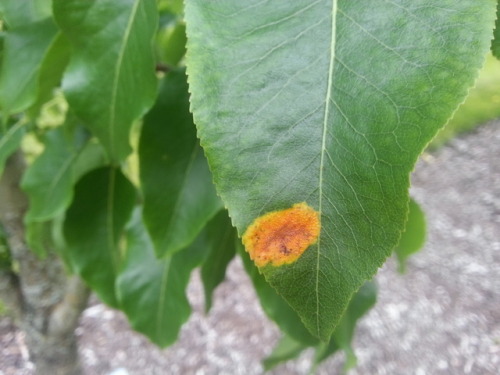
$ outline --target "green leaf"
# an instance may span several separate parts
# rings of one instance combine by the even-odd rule
[[[158,1],[159,5],[159,8],[163,10],[171,12],[177,14],[182,14],[183,10],[183,1],[181,0],[160,0]]]
[[[203,283],[205,295],[205,311],[208,312],[212,305],[212,296],[215,289],[224,279],[227,267],[230,262],[235,256],[236,246],[235,240],[237,239],[236,231],[231,223],[226,210],[221,210],[207,225],[206,230],[211,242],[210,253],[207,254],[206,259],[201,268],[201,279]]]
[[[100,140],[113,160],[120,161],[130,153],[129,134],[132,123],[144,114],[153,103],[156,93],[156,78],[154,69],[153,40],[158,22],[158,18],[155,0],[91,0],[87,1],[73,0],[54,0],[54,12],[57,22],[72,45],[72,58],[63,79],[63,89],[70,105],[87,126]]]
[[[406,262],[408,257],[421,249],[425,242],[426,238],[426,222],[424,213],[416,201],[410,198],[408,217],[406,224],[405,231],[403,232],[398,244],[394,250],[399,262],[399,271],[404,274],[406,267]]]
[[[124,262],[117,280],[117,289],[121,307],[127,316],[133,328],[144,334],[153,342],[161,347],[165,347],[175,342],[177,338],[181,327],[187,320],[191,311],[186,295],[186,289],[192,270],[202,262],[208,250],[204,232],[188,247],[171,256],[167,256],[162,259],[156,258],[152,242],[142,222],[140,210],[136,210],[127,230],[127,250]]]
[[[248,255],[243,249],[239,240],[237,244],[246,272],[248,273],[265,314],[278,325],[282,332],[283,332],[292,339],[307,346],[312,346],[317,344],[318,340],[310,334],[295,311],[290,306],[266,281],[252,262]]]
[[[282,363],[296,358],[308,347],[303,344],[293,339],[289,336],[284,333],[276,345],[271,354],[263,360],[263,366],[265,371],[269,371],[278,365]]]
[[[106,167],[95,170],[87,174],[76,184],[74,197],[73,201],[66,214],[63,231],[67,246],[65,250],[65,255],[73,265],[72,269],[76,271],[104,302],[113,307],[117,307],[118,305],[115,293],[115,280],[120,263],[121,257],[120,243],[124,228],[132,212],[136,198],[136,192],[133,186],[118,169]]]
[[[7,27],[10,29],[36,22],[50,17],[52,13],[51,10],[52,0],[30,0],[26,1],[12,0],[0,0],[0,11],[2,20],[6,23]]]
[[[25,124],[23,121],[19,121],[12,126],[4,133],[0,131],[0,177],[3,173],[3,170],[8,157],[14,153],[18,149],[20,145],[25,132]]]
[[[186,77],[183,71],[174,71],[167,74],[162,84],[158,101],[150,113],[145,118],[139,145],[140,171],[141,186],[144,194],[144,220],[151,236],[158,256],[174,253],[190,244],[209,220],[222,208],[222,203],[216,195],[208,165],[196,137],[196,130],[190,113]]]
[[[64,128],[60,127],[47,133],[44,140],[44,151],[29,167],[23,176],[21,186],[28,196],[30,204],[24,219],[26,230],[26,238],[29,248],[39,256],[44,257],[48,249],[57,249],[67,264],[64,252],[65,246],[54,240],[54,230],[58,231],[62,225],[59,219],[72,201],[74,185],[82,176],[94,169],[104,166],[107,162],[105,152],[101,145],[88,138],[88,134],[80,127],[75,127],[71,118],[66,123]],[[55,229],[53,219],[57,219]]]
[[[497,11],[496,16],[497,16],[495,25],[494,34],[491,47],[491,50],[494,56],[498,59],[500,59],[500,1],[498,1],[497,7]]]
[[[26,235],[25,233],[26,242],[30,250],[36,254],[39,258],[44,259],[49,251],[49,250],[54,248],[52,238],[52,221],[29,221],[25,220],[25,227]]]
[[[43,59],[47,52],[58,30],[51,17],[36,22],[27,24],[7,30],[5,37],[3,62],[1,67],[0,88],[0,105],[4,114],[8,115],[20,112],[24,110],[33,104],[37,98],[39,83],[38,78]]]
[[[58,33],[49,47],[40,68],[39,77],[39,87],[36,100],[29,110],[29,114],[31,118],[35,118],[39,115],[42,105],[52,98],[54,88],[59,85],[64,71],[69,61],[70,55],[70,50],[68,40],[60,33]]]
[[[344,366],[345,370],[352,368],[356,365],[357,360],[352,346],[352,342],[357,322],[363,316],[375,305],[377,297],[377,285],[373,282],[368,280],[352,298],[347,309],[335,330],[329,343],[328,344],[320,343],[316,349],[316,354],[314,360],[313,368],[340,349],[344,350],[346,357],[346,361]]]
[[[376,301],[377,288],[374,282],[366,282],[352,298],[347,309],[335,330],[331,338],[329,343],[318,343],[315,348],[316,352],[312,365],[311,373],[315,373],[315,368],[323,361],[339,350],[344,350],[346,355],[345,370],[348,370],[356,365],[356,357],[352,346],[352,342],[357,321],[373,307]],[[295,340],[286,333],[284,333],[281,339],[275,347],[272,354],[263,361],[265,370],[269,370],[281,363],[295,358],[310,345]]]
[[[240,235],[245,235],[247,247],[258,261],[266,278],[299,314],[311,333],[325,341],[329,339],[354,292],[377,271],[394,248],[404,227],[408,203],[409,175],[419,154],[467,94],[489,48],[496,0],[441,0],[432,7],[428,0],[334,0],[271,2],[252,0],[243,2],[190,0],[185,7],[188,41],[187,63],[194,119],[218,190]],[[316,212],[320,219],[321,229],[317,239],[318,226]],[[257,241],[259,231],[267,235]]]
[[[73,187],[78,179],[90,170],[102,166],[105,162],[104,155],[102,149],[96,148],[94,143],[88,139],[88,135],[80,128],[75,132],[67,133],[65,128],[60,127],[47,133],[44,140],[45,147],[44,151],[27,170],[23,177],[21,185],[24,191],[28,194],[30,205],[26,217],[26,221],[43,221],[51,219],[60,214],[69,206],[73,196]],[[82,160],[85,167],[81,166]]]
[[[178,65],[184,56],[186,51],[186,43],[185,24],[181,22],[178,22],[173,25],[168,26],[161,31],[158,36],[158,42],[159,54],[163,62],[169,65],[174,66]]]

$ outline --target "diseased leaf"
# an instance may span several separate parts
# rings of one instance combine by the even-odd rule
[[[174,71],[167,74],[162,84],[158,100],[154,108],[145,118],[139,145],[140,171],[141,185],[144,197],[144,220],[154,243],[156,252],[159,257],[176,252],[191,243],[205,225],[223,206],[216,194],[206,160],[196,137],[196,130],[190,113],[186,77],[184,71]]]
[[[230,262],[235,256],[236,246],[235,240],[237,239],[236,231],[231,223],[226,210],[222,210],[206,225],[207,238],[210,242],[209,248],[210,252],[207,254],[206,259],[201,268],[201,279],[203,283],[205,295],[205,311],[208,312],[212,305],[212,295],[217,286],[223,281],[225,276],[227,267]]]
[[[408,257],[421,249],[425,242],[426,238],[426,222],[424,213],[418,204],[414,199],[410,199],[409,205],[408,218],[406,224],[405,231],[403,232],[398,244],[394,250],[399,262],[399,272],[404,273],[406,269],[406,262]]]
[[[0,177],[3,173],[3,170],[6,162],[9,156],[13,154],[19,147],[21,143],[23,136],[25,132],[25,125],[23,121],[19,121],[13,125],[4,133],[0,131]]]
[[[136,198],[136,190],[117,168],[105,167],[93,171],[84,176],[76,185],[73,202],[67,211],[63,229],[66,244],[65,255],[72,265],[72,269],[79,274],[104,302],[113,307],[117,308],[118,304],[115,293],[115,280],[121,260],[120,242],[122,237],[124,228],[132,212]]]
[[[6,31],[4,46],[3,60],[1,69],[0,82],[0,105],[5,116],[23,111],[33,104],[36,100],[39,87],[39,74],[43,59],[47,52],[58,30],[51,17],[39,21],[12,28]]]
[[[136,210],[127,230],[127,249],[126,256],[117,281],[117,289],[121,307],[126,314],[133,328],[144,334],[153,342],[161,347],[165,347],[173,343],[177,339],[181,326],[188,320],[191,310],[186,294],[186,288],[192,270],[201,263],[206,256],[208,250],[204,231],[190,246],[172,255],[160,259],[156,258],[152,242],[142,222],[140,210]]]
[[[158,18],[155,0],[90,0],[86,1],[74,0],[54,0],[54,12],[57,22],[72,46],[72,58],[63,79],[63,89],[70,105],[87,126],[100,140],[113,160],[120,161],[130,153],[129,134],[132,123],[145,113],[153,103],[156,93],[156,80],[154,68],[153,39],[158,22]]]
[[[408,204],[409,175],[419,154],[467,94],[490,46],[489,41],[494,19],[495,0],[442,0],[431,2],[427,0],[332,0],[272,2],[223,0],[217,1],[189,0],[185,8],[188,42],[187,64],[194,118],[218,190],[240,235],[245,235],[247,250],[254,250],[253,257],[261,256],[261,270],[270,284],[292,305],[313,335],[328,340],[355,291],[378,270],[397,243],[404,226]],[[315,236],[318,222],[321,226],[319,237]]]

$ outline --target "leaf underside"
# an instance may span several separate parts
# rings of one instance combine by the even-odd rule
[[[257,218],[270,211],[287,209],[303,201],[320,213],[321,227],[320,237],[296,262],[279,267],[267,266],[260,268],[267,280],[297,312],[312,334],[327,341],[355,291],[378,270],[396,244],[405,223],[408,201],[409,175],[419,154],[464,98],[482,63],[489,46],[496,1],[457,0],[349,0],[247,1],[243,2],[190,0],[185,7],[189,51],[186,57],[194,119],[219,192],[240,235]]]

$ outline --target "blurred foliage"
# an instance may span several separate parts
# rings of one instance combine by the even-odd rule
[[[485,66],[480,73],[475,86],[471,91],[464,103],[460,106],[454,116],[449,122],[437,135],[429,145],[430,150],[434,150],[443,145],[454,137],[461,133],[469,131],[486,122],[496,118],[500,117],[500,61],[489,55],[486,60]]]

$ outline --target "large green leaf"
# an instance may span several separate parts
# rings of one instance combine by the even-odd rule
[[[106,148],[113,160],[121,160],[130,153],[129,133],[132,123],[146,112],[153,103],[156,93],[156,82],[153,51],[153,39],[157,26],[158,18],[155,0],[124,0],[120,1],[108,0],[54,0],[54,12],[57,22],[72,45],[72,56],[63,80],[63,88],[69,103],[76,113],[96,135]]]
[[[5,37],[3,61],[1,69],[0,84],[0,105],[4,114],[11,114],[19,112],[27,108],[34,103],[37,97],[39,82],[38,78],[43,59],[53,40],[57,32],[57,28],[51,18],[47,18],[36,22],[24,24],[7,30]]]
[[[396,244],[404,227],[408,202],[409,174],[423,148],[451,115],[471,86],[489,47],[495,12],[496,0],[395,0],[241,1],[223,0],[217,1],[189,0],[185,9],[188,40],[187,66],[195,122],[219,192],[240,235],[245,234],[247,249],[252,252],[266,278],[299,314],[310,331],[323,340],[328,340],[354,292],[377,271]]]
[[[222,204],[215,191],[206,159],[196,137],[196,130],[189,109],[189,97],[185,73],[181,71],[172,71],[165,76],[156,105],[145,118],[140,140],[139,149],[141,186],[144,193],[144,220],[151,236],[158,256],[174,253],[190,244],[207,222],[222,208]]]
[[[115,291],[115,280],[120,264],[121,258],[120,243],[124,228],[132,212],[136,198],[136,190],[117,168],[104,167],[93,171],[84,176],[76,185],[73,201],[66,214],[63,230],[66,244],[65,257],[71,263],[72,267],[99,296],[106,303],[114,307],[118,306]]]
[[[117,280],[117,290],[122,310],[126,313],[130,322],[134,329],[144,334],[157,345],[164,347],[173,343],[177,339],[181,326],[188,320],[191,310],[186,294],[186,289],[192,270],[201,263],[210,250],[210,246],[206,241],[205,231],[189,246],[173,255],[160,259],[156,258],[152,242],[142,222],[140,209],[136,211],[127,231],[127,251],[124,262]]]
[[[212,305],[212,295],[217,286],[224,280],[228,264],[234,258],[236,250],[236,231],[231,223],[226,210],[221,210],[208,224],[206,228],[208,239],[209,237],[211,245],[209,248],[210,252],[207,254],[206,259],[201,268],[201,279],[203,283],[205,295],[205,311],[208,312]]]

